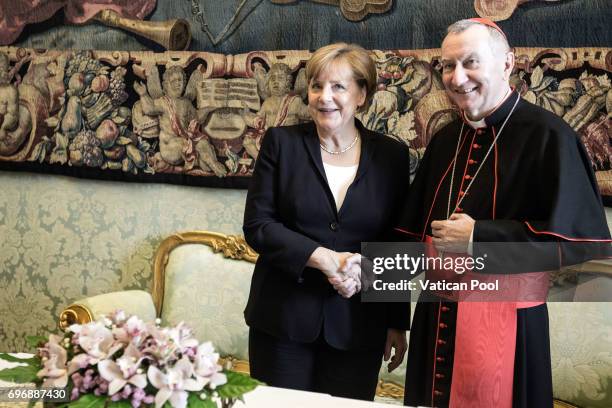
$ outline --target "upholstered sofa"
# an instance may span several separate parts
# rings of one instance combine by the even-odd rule
[[[212,341],[222,356],[231,362],[235,370],[248,372],[248,330],[243,318],[243,310],[248,296],[251,274],[258,255],[246,244],[242,237],[203,231],[192,231],[169,236],[160,245],[155,257],[152,293],[141,291],[126,291],[99,295],[74,302],[61,313],[59,325],[63,328],[75,322],[86,322],[119,308],[149,320],[159,317],[166,323],[188,322],[193,328],[198,339]],[[585,303],[549,302],[554,391],[557,407],[612,407],[612,310],[607,303]],[[377,399],[393,403],[401,403],[406,361],[395,372],[387,374],[385,364],[381,369]],[[610,285],[611,279],[604,274],[610,269],[607,265],[596,265],[588,270],[592,274],[598,274],[590,285]],[[565,291],[555,290],[557,296],[562,296]]]

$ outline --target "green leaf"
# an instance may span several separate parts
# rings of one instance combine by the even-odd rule
[[[30,348],[38,348],[41,343],[45,344],[48,340],[49,339],[45,336],[26,336],[26,340],[27,344]]]
[[[132,406],[130,402],[123,400],[125,401],[117,401],[115,402],[111,401],[107,403],[106,407],[109,408],[132,408]]]
[[[225,371],[227,378],[227,383],[217,388],[218,395],[223,398],[234,398],[239,397],[248,392],[256,388],[261,383],[258,381],[245,374],[232,371]]]
[[[187,406],[190,408],[217,408],[216,404],[208,394],[206,399],[202,399],[198,396],[202,393],[190,392],[188,398],[188,402]]]
[[[0,359],[9,362],[24,363],[30,365],[40,366],[40,359],[37,357],[26,358],[22,358],[16,357],[6,353],[0,353]]]
[[[84,394],[78,399],[70,403],[65,407],[74,408],[104,408],[106,400],[106,397],[102,396],[96,396],[93,394]]]
[[[17,383],[22,383],[35,382],[39,380],[36,374],[39,370],[39,367],[29,366],[22,366],[6,369],[0,370],[0,380]]]

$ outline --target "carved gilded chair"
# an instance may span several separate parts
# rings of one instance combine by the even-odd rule
[[[196,338],[213,342],[220,354],[233,362],[234,369],[248,372],[247,353],[248,329],[244,322],[243,311],[249,291],[251,274],[258,255],[246,244],[242,237],[206,231],[190,231],[169,236],[161,242],[154,259],[152,293],[137,290],[109,293],[78,300],[60,313],[60,327],[63,329],[74,323],[85,323],[118,309],[140,316],[145,322],[160,317],[163,324],[175,324],[184,320],[193,328]]]

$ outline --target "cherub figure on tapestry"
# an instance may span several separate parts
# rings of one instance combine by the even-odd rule
[[[154,168],[159,171],[169,170],[173,165],[177,171],[182,167],[182,171],[187,172],[198,166],[205,172],[212,172],[219,177],[227,176],[227,170],[223,164],[218,161],[215,150],[211,143],[207,134],[201,131],[200,125],[207,119],[210,109],[196,109],[190,99],[192,79],[186,84],[187,77],[184,69],[179,66],[173,66],[166,69],[163,75],[162,89],[159,88],[159,74],[155,68],[151,71],[147,70],[147,86],[140,82],[134,82],[134,89],[140,97],[140,101],[133,106],[134,126],[136,132],[146,137],[159,137],[159,151],[154,158]],[[194,74],[199,74],[197,69]]]
[[[287,64],[281,63],[272,64],[268,73],[260,63],[255,63],[253,67],[254,77],[257,81],[259,94],[263,102],[260,109],[256,114],[247,111],[245,118],[249,126],[254,129],[248,131],[244,141],[244,147],[250,156],[256,159],[258,154],[262,135],[268,127],[288,126],[311,120],[307,105],[303,101],[307,88],[305,81],[305,72],[303,68],[298,72],[294,88],[292,70]]]
[[[17,152],[27,139],[32,128],[32,118],[27,108],[19,104],[19,91],[16,85],[11,83],[12,75],[8,56],[4,53],[0,52],[0,156],[8,156]]]
[[[368,110],[359,116],[366,127],[379,132],[393,135],[404,143],[410,145],[412,140],[418,136],[415,127],[415,108],[419,101],[429,92],[443,89],[442,83],[429,64],[410,56],[406,57],[379,51],[375,51],[373,57],[375,58],[379,80],[379,85]]]

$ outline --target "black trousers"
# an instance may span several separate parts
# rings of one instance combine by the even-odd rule
[[[300,343],[289,340],[279,339],[256,329],[251,328],[249,332],[249,352],[250,372],[251,376],[271,386],[324,393],[330,394],[334,396],[365,400],[373,400],[375,395],[379,372],[382,361],[383,350],[348,351],[335,349],[326,343],[322,335],[313,343]]]

